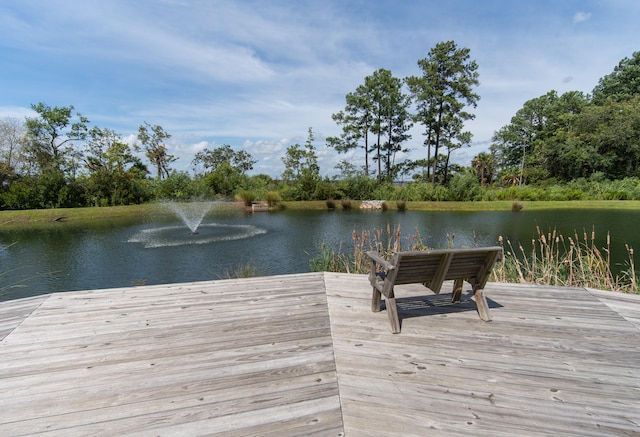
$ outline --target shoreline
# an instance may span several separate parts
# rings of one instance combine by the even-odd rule
[[[170,215],[171,213],[165,210],[160,203],[147,203],[136,205],[100,207],[60,208],[29,210],[10,210],[0,211],[0,230],[5,230],[17,227],[64,222],[128,217],[135,218],[143,218],[147,216],[155,216]],[[517,201],[523,205],[522,212],[530,210],[567,209],[601,209],[624,210],[640,210],[640,201],[618,200],[607,201],[593,200],[589,201],[580,200],[576,201]],[[514,201],[442,202],[420,201],[422,202],[405,202],[406,210],[423,211],[499,211],[510,210]],[[281,202],[282,208],[286,210],[328,210],[326,201],[302,201],[298,202]],[[229,210],[240,210],[244,208],[241,202],[224,202]],[[397,210],[396,201],[387,201],[389,211]],[[353,210],[358,209],[359,201],[354,201]]]

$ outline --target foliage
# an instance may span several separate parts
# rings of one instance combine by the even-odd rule
[[[138,198],[135,194],[137,183],[146,176],[147,170],[140,171],[142,164],[138,158],[133,155],[133,151],[129,145],[122,140],[121,136],[111,130],[94,127],[89,131],[84,158],[85,166],[90,175],[85,179],[87,203],[94,205],[107,206],[124,205],[136,202]]]
[[[196,153],[193,163],[195,168],[202,166],[206,172],[210,172],[215,171],[219,166],[227,164],[236,169],[240,174],[244,174],[253,169],[253,166],[256,162],[249,153],[243,150],[235,151],[230,146],[225,144],[213,150],[205,149]]]
[[[174,171],[163,179],[155,179],[149,183],[155,199],[163,199],[186,200],[206,196],[207,193],[197,191],[198,185],[193,182],[188,174],[184,172],[176,172]]]
[[[264,199],[270,208],[276,207],[282,200],[282,199],[279,193],[275,191],[269,191],[265,194]]]
[[[586,287],[634,293],[638,293],[638,281],[633,254],[633,249],[626,245],[628,260],[627,268],[618,274],[614,274],[611,268],[611,253],[610,238],[607,233],[606,247],[597,248],[594,230],[589,236],[585,230],[580,236],[576,231],[573,236],[565,237],[555,230],[544,233],[536,226],[537,238],[533,239],[531,250],[527,250],[520,244],[514,247],[510,241],[501,236],[499,239],[504,255],[492,272],[492,280],[502,282],[512,282],[571,287]]]
[[[251,206],[253,202],[257,200],[257,194],[254,192],[250,190],[239,190],[236,195],[238,199],[239,199],[243,202],[245,206]]]
[[[158,125],[152,125],[145,122],[139,128],[137,139],[142,143],[145,150],[147,158],[156,167],[157,173],[157,179],[161,179],[165,177],[169,177],[170,173],[169,164],[178,159],[167,152],[167,147],[163,142],[171,137],[170,133],[165,132],[163,128]]]
[[[532,283],[546,285],[574,287],[586,287],[633,293],[638,293],[638,284],[639,278],[635,268],[634,253],[632,248],[626,246],[628,257],[627,268],[617,275],[611,271],[611,253],[610,240],[608,234],[606,247],[599,249],[596,244],[594,231],[589,237],[585,231],[581,237],[577,233],[567,238],[553,230],[545,234],[537,227],[537,235],[529,252],[521,244],[515,249],[508,239],[498,238],[503,249],[503,255],[495,265],[490,280],[498,282]],[[387,258],[400,251],[426,249],[418,230],[404,242],[399,226],[392,228],[388,225],[386,230],[380,229],[352,233],[352,247],[346,249],[343,241],[336,248],[324,243],[320,245],[315,256],[310,259],[310,267],[312,271],[327,271],[366,274],[370,271],[370,263],[365,255],[367,251],[375,251]],[[453,246],[452,238],[449,245]]]
[[[34,169],[41,175],[56,173],[60,173],[65,177],[74,178],[78,165],[78,152],[74,146],[74,141],[82,140],[86,137],[88,119],[77,113],[73,115],[73,106],[63,107],[51,107],[41,102],[30,106],[39,116],[26,119],[25,123],[26,131],[24,152],[30,168]],[[75,117],[77,121],[73,121]]]
[[[632,58],[625,57],[614,69],[614,71],[600,79],[598,84],[593,91],[593,102],[596,104],[602,104],[607,100],[611,100],[619,102],[628,100],[636,96],[640,95],[640,50],[633,53]]]
[[[249,262],[248,263],[230,268],[229,267],[221,277],[221,279],[229,279],[248,278],[260,276],[260,273],[257,267]]]
[[[353,207],[353,202],[349,199],[342,199],[341,201],[341,205],[343,210],[351,210]]]
[[[344,195],[337,184],[326,178],[319,181],[318,182],[315,190],[312,197],[314,199],[341,199]]]
[[[471,133],[463,131],[464,121],[473,119],[474,115],[464,110],[466,106],[475,107],[480,96],[473,92],[473,87],[479,84],[478,64],[470,59],[470,50],[466,48],[459,49],[454,41],[440,42],[428,52],[427,57],[418,61],[418,65],[422,72],[422,76],[412,76],[405,79],[417,106],[416,120],[425,126],[425,145],[428,149],[427,162],[431,161],[431,146],[434,148],[433,172],[431,176],[431,182],[435,184],[435,177],[441,145],[447,147],[449,156],[452,149],[461,147],[470,143]],[[448,180],[445,166],[444,183]]]
[[[373,117],[369,91],[364,84],[358,86],[356,90],[346,95],[346,105],[344,110],[332,115],[333,120],[343,129],[340,137],[327,137],[327,145],[334,148],[339,153],[347,153],[353,150],[361,148],[364,152],[364,174],[367,178],[370,174],[369,151],[369,132],[373,121]],[[343,167],[348,170],[347,173],[353,173],[354,166],[345,160],[343,163]]]
[[[256,161],[245,151],[226,145],[197,153],[193,161],[195,175],[172,171],[169,165],[177,159],[168,153],[166,142],[171,137],[162,127],[145,122],[138,129],[138,145],[129,143],[109,128],[89,127],[89,121],[71,106],[53,107],[43,103],[31,105],[37,116],[22,120],[8,119],[0,120],[0,209],[18,209],[133,204],[164,197],[180,198],[221,196],[231,198],[242,189],[252,191],[261,199],[271,190],[286,200],[348,199],[426,202],[445,201],[515,201],[640,200],[640,51],[623,60],[593,88],[593,97],[575,90],[559,94],[553,90],[525,102],[506,125],[495,131],[489,152],[479,152],[466,168],[450,161],[455,149],[467,146],[471,139],[463,124],[474,116],[468,111],[477,104],[478,65],[470,59],[470,51],[449,41],[438,43],[418,65],[421,74],[400,80],[384,69],[375,70],[352,92],[347,94],[345,108],[332,116],[341,129],[340,135],[327,138],[327,145],[346,156],[338,165],[340,177],[322,179],[312,129],[304,146],[290,146],[282,158],[285,168],[280,182],[266,175],[247,175]],[[409,128],[414,121],[423,125],[427,157],[413,161],[406,158]],[[146,166],[136,154],[142,150],[155,169],[152,179]],[[397,187],[397,179],[406,180],[412,181]]]
[[[403,237],[400,224],[394,227],[388,224],[386,229],[378,228],[371,230],[364,230],[359,233],[354,229],[352,236],[352,244],[349,252],[345,252],[343,241],[335,249],[330,245],[322,243],[318,249],[318,253],[310,259],[310,267],[312,271],[330,271],[348,273],[357,273],[361,274],[368,273],[370,268],[370,262],[366,255],[366,251],[376,251],[384,256],[389,256],[396,252],[404,250],[422,250],[427,248],[423,242],[419,230],[415,230],[414,234]]]
[[[287,188],[288,199],[295,200],[311,200],[320,180],[320,169],[317,163],[317,155],[315,147],[313,144],[314,138],[312,128],[308,129],[308,138],[303,149],[298,143],[287,148],[286,155],[282,158],[285,168],[282,176],[285,182],[290,184]]]

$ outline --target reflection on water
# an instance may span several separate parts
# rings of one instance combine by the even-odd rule
[[[237,214],[212,212],[206,216],[195,235],[176,218],[173,222],[149,222],[142,219],[116,219],[53,223],[45,228],[4,231],[0,228],[0,301],[58,291],[126,287],[136,284],[178,283],[222,278],[248,263],[262,275],[271,275],[308,272],[310,259],[317,253],[319,245],[325,242],[337,248],[341,243],[345,253],[351,250],[352,232],[400,226],[405,242],[418,231],[428,247],[437,248],[447,247],[452,240],[455,247],[495,245],[500,235],[528,248],[537,236],[536,226],[546,233],[556,229],[566,237],[577,233],[596,231],[596,246],[603,247],[606,243],[607,232],[611,232],[613,265],[622,264],[626,261],[625,243],[640,248],[640,211],[585,210],[524,211],[517,213],[506,211],[455,212],[432,211],[287,211],[275,213]]]

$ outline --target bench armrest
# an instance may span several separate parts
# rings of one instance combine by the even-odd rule
[[[389,271],[395,269],[395,266],[391,263],[384,259],[378,252],[373,251],[369,251],[365,253],[370,259],[379,265],[384,269],[382,270]]]

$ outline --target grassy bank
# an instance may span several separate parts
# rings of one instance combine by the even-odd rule
[[[50,209],[27,210],[13,211],[0,211],[0,229],[16,227],[37,226],[55,222],[66,221],[80,222],[82,221],[109,218],[144,217],[157,215],[165,213],[158,204],[146,204],[142,205],[138,205],[111,207],[58,208]]]
[[[26,210],[14,211],[0,211],[0,230],[38,226],[47,226],[59,222],[69,222],[80,223],[84,221],[117,218],[145,219],[154,217],[173,216],[171,212],[160,203],[147,203],[149,204],[110,207],[57,208],[51,209]],[[243,208],[239,202],[228,202],[223,204],[228,210],[237,210]]]
[[[578,200],[574,201],[535,201],[519,202],[522,206],[522,210],[576,209],[627,209],[629,210],[640,209],[640,201],[620,201],[616,200],[610,201],[593,201]],[[404,202],[407,210],[432,211],[490,211],[511,210],[514,202],[509,200],[507,201],[485,201],[463,202],[446,201],[438,202]],[[283,208],[295,210],[327,210],[327,201],[299,201],[297,202],[282,202]],[[397,203],[394,201],[386,201],[389,210],[397,210]],[[360,201],[353,201],[352,204],[353,209],[358,209]],[[336,209],[341,209],[340,205],[340,201],[336,201]]]
[[[147,203],[149,204],[109,207],[92,207],[48,209],[9,211],[0,211],[0,228],[41,223],[48,223],[56,221],[77,221],[107,218],[146,217],[156,216],[169,213],[158,203]],[[519,202],[522,206],[522,210],[569,209],[640,209],[640,201],[539,201],[537,202]],[[406,210],[433,211],[469,211],[512,210],[513,201],[487,201],[485,202],[405,202]],[[282,206],[286,209],[295,210],[327,210],[327,201],[299,201],[297,202],[282,202]],[[232,210],[243,207],[236,202],[229,202],[225,205]],[[387,205],[389,210],[397,210],[397,205],[395,201],[388,201]],[[359,206],[359,201],[352,201],[352,208],[356,210]],[[336,209],[341,208],[338,200]]]

